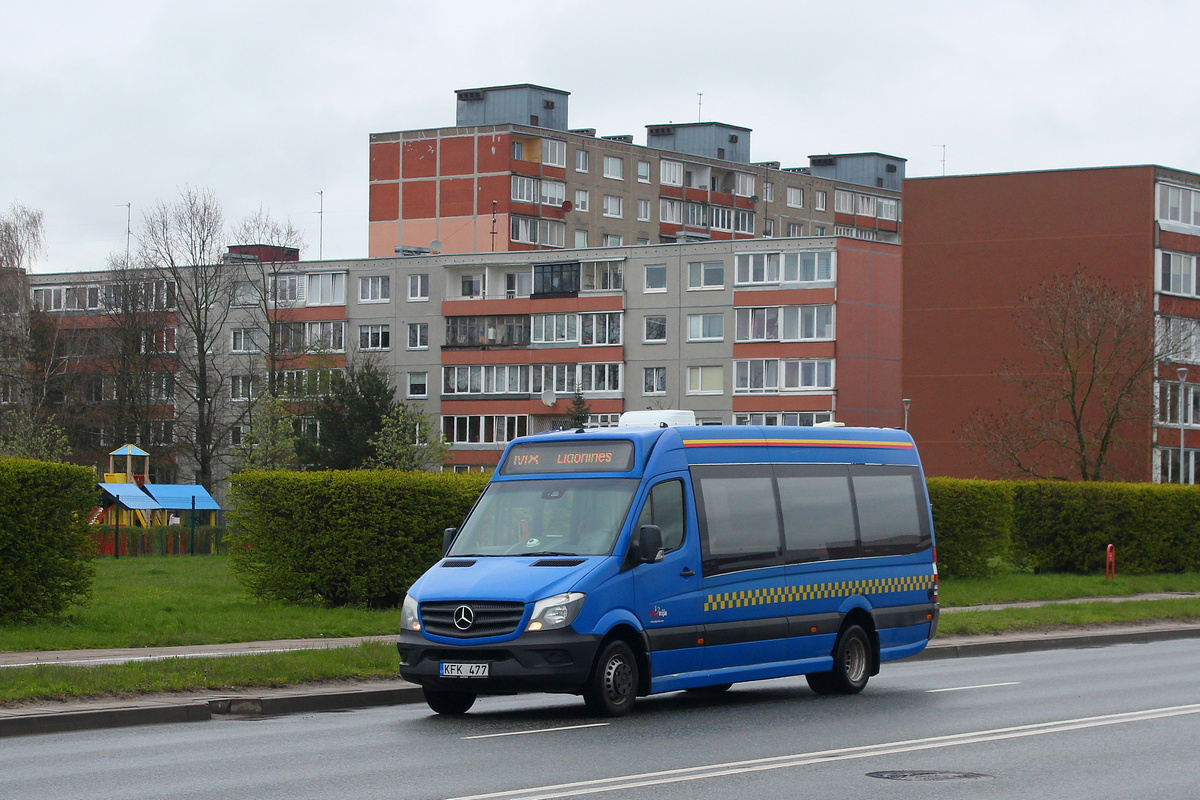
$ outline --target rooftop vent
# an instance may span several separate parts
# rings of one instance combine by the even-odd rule
[[[633,135],[614,135],[612,136],[605,136],[600,138],[613,141],[632,144],[633,142]]]
[[[652,136],[666,136],[673,135],[676,129],[672,126],[656,126],[648,128],[648,134]]]
[[[476,101],[483,100],[484,96],[484,91],[470,90],[468,91],[461,91],[456,94],[459,101]]]
[[[549,110],[553,110],[555,107],[555,101],[547,99],[543,101],[543,108]]]
[[[575,134],[583,136],[596,137],[596,128],[580,128],[578,129],[572,129],[568,132]]]
[[[832,157],[822,157],[820,158],[810,158],[810,167],[832,167],[836,165],[836,159]]]

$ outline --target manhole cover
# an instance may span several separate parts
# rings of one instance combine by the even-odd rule
[[[946,771],[916,770],[892,770],[867,773],[868,777],[891,780],[912,781],[940,781],[985,779],[993,777],[981,773]]]

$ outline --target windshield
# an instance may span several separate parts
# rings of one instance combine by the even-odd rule
[[[639,483],[636,479],[592,479],[508,481],[491,483],[464,524],[447,555],[459,557],[471,555],[608,555],[612,550]]]

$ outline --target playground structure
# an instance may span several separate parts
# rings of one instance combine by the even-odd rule
[[[114,531],[114,553],[118,556],[121,526],[146,528],[182,524],[185,516],[194,533],[196,525],[214,525],[220,506],[203,486],[192,484],[155,484],[145,482],[149,469],[149,454],[135,445],[126,444],[109,454],[109,469],[99,487],[103,492],[101,505],[90,516],[93,523],[112,524]],[[123,456],[125,472],[117,472],[117,459]],[[141,472],[135,472],[135,459],[143,459]]]

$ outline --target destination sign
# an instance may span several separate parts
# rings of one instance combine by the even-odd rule
[[[627,472],[633,468],[634,454],[634,442],[626,440],[610,441],[555,442],[516,444],[510,450],[500,470],[501,475],[595,472]]]

